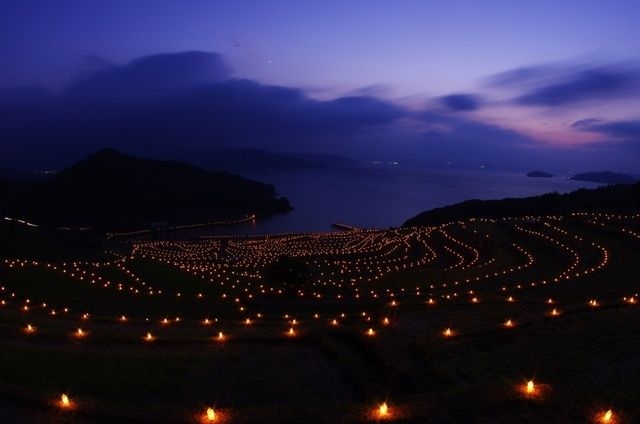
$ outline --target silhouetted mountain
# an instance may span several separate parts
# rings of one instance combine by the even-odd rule
[[[319,168],[324,166],[322,164],[309,160],[294,157],[290,155],[277,153],[259,149],[236,149],[218,150],[209,155],[204,155],[200,162],[205,165],[209,169],[232,170],[263,170],[272,169],[277,170],[296,169]]]
[[[601,172],[589,172],[577,174],[569,178],[573,180],[602,183],[609,184],[632,184],[637,180],[628,175],[619,173],[615,173],[608,171],[603,171]]]
[[[249,170],[282,170],[323,168],[334,166],[350,166],[359,164],[358,161],[336,155],[318,154],[277,153],[261,149],[247,148],[218,150],[211,152],[200,152],[181,156],[184,161],[209,169],[230,171]]]
[[[209,171],[178,162],[136,158],[108,149],[99,152],[43,181],[12,183],[2,192],[2,208],[5,215],[19,217],[40,224],[62,226],[88,226],[106,229],[136,228],[145,227],[154,222],[165,222],[169,224],[186,224],[238,218],[254,213],[262,217],[289,210],[290,206],[285,198],[278,199],[273,186],[249,180],[229,173]]]
[[[315,163],[321,165],[331,167],[354,166],[361,165],[361,162],[357,160],[339,155],[329,154],[301,153],[286,153],[286,155],[295,158]]]
[[[527,177],[542,178],[550,178],[554,175],[543,171],[532,171],[526,174]]]
[[[471,200],[456,204],[426,211],[406,221],[402,226],[421,226],[437,225],[442,223],[471,218],[486,218],[515,217],[531,215],[537,215],[560,214],[574,212],[636,212],[640,210],[640,182],[630,185],[616,185],[600,187],[593,189],[581,189],[565,194],[551,193],[533,197],[521,198],[510,198],[499,200]]]

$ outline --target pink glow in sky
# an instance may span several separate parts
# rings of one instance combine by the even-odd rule
[[[394,156],[441,163],[453,157],[470,163],[483,153],[470,150],[485,142],[487,158],[521,157],[521,162],[541,160],[517,153],[535,146],[566,152],[572,147],[581,148],[587,165],[596,167],[603,154],[624,169],[637,168],[640,146],[640,64],[638,57],[640,2],[588,0],[519,2],[505,1],[330,1],[316,2],[253,0],[230,2],[192,1],[187,3],[153,0],[69,1],[7,0],[0,15],[1,41],[0,94],[22,86],[42,86],[64,100],[70,83],[91,74],[97,63],[123,67],[133,60],[158,54],[198,51],[216,53],[231,71],[225,78],[249,80],[257,86],[229,85],[230,89],[242,89],[243,112],[260,113],[259,108],[270,104],[261,120],[252,114],[246,122],[276,121],[280,127],[256,134],[238,133],[229,128],[216,132],[216,141],[204,146],[205,134],[181,134],[176,138],[200,147],[257,147],[268,149],[341,153],[369,159]],[[268,86],[280,86],[299,93],[308,107],[297,123],[281,121],[270,115],[274,101],[288,111],[297,109],[271,96]],[[258,93],[266,98],[259,106],[250,104]],[[370,100],[354,102],[343,97],[365,97]],[[3,143],[7,156],[16,147]],[[564,153],[551,156],[561,164]],[[14,102],[16,93],[4,96]]]

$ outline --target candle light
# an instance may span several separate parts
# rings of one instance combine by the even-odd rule
[[[610,409],[600,414],[599,421],[600,423],[607,424],[615,423],[616,422],[615,415],[614,415],[612,410]]]
[[[65,408],[67,409],[71,407],[71,403],[69,397],[68,398],[67,394],[62,394],[60,400],[60,404],[59,402],[60,407]]]
[[[388,406],[386,402],[385,402],[381,404],[378,409],[378,415],[383,418],[388,416],[389,412],[388,410]]]
[[[535,386],[533,380],[531,380],[527,382],[526,388],[526,392],[529,394],[533,394],[535,391]]]

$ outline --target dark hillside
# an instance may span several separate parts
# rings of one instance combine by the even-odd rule
[[[50,228],[33,227],[16,221],[9,221],[5,219],[0,219],[0,260],[5,259],[25,258],[42,261],[79,260],[95,261],[110,258],[104,251],[120,248],[114,244],[107,242],[100,235],[86,231],[61,230]]]
[[[177,162],[136,158],[122,154],[114,150],[103,150],[64,170],[47,180],[12,185],[4,192],[2,206],[5,215],[25,219],[39,224],[59,226],[86,226],[107,229],[138,228],[145,227],[154,222],[165,222],[169,224],[179,224],[205,222],[216,220],[235,219],[254,213],[261,217],[290,210],[287,199],[278,199],[273,186],[249,180],[229,173],[208,171],[189,165]]]
[[[640,210],[640,182],[632,185],[623,184],[596,188],[597,189],[582,189],[564,194],[552,193],[526,198],[510,198],[499,200],[471,200],[448,206],[426,211],[406,221],[403,226],[433,225],[470,218],[522,217],[528,215],[539,215],[562,214],[574,212],[632,212]]]

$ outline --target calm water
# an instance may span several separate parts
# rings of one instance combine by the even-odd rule
[[[247,172],[242,174],[248,178],[275,185],[278,193],[287,197],[295,209],[289,213],[258,222],[254,226],[244,225],[222,228],[212,228],[202,231],[201,234],[261,234],[304,231],[329,231],[331,224],[337,222],[362,227],[383,228],[400,225],[409,218],[425,210],[471,199],[498,199],[508,197],[525,197],[555,191],[563,193],[581,188],[593,188],[598,184],[568,180],[563,177],[543,178],[530,178],[521,174],[486,171],[433,170],[396,167],[363,167],[359,168]]]

